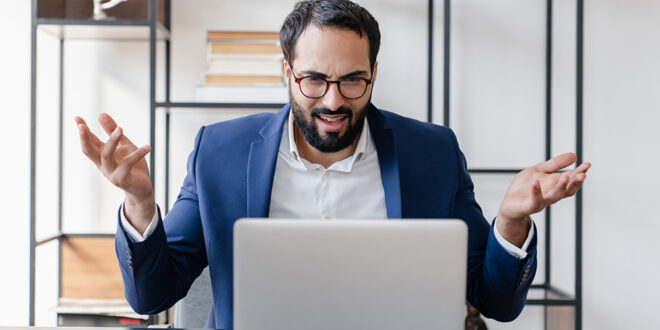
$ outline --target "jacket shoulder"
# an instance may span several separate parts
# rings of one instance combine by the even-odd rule
[[[219,157],[226,163],[231,159],[239,162],[244,161],[248,154],[252,142],[261,139],[260,132],[268,123],[273,117],[274,113],[260,113],[226,121],[215,123],[201,128],[201,136],[197,145],[199,157],[202,159],[209,160],[213,163],[218,161]]]
[[[450,128],[432,123],[426,122],[411,118],[402,116],[392,112],[384,110],[379,110],[385,120],[387,127],[391,128],[396,136],[402,138],[407,141],[412,142],[419,141],[421,144],[436,143],[440,142],[454,144],[456,139],[453,132]]]
[[[253,137],[259,134],[259,130],[271,119],[273,118],[274,114],[266,112],[247,116],[225,121],[219,122],[206,126],[204,130],[204,139],[212,139],[214,143],[220,142],[226,140],[234,142],[240,141],[245,139],[249,140]]]

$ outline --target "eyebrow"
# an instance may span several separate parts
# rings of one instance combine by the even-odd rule
[[[328,78],[329,77],[325,74],[317,71],[311,70],[304,70],[306,71],[301,71],[302,74],[306,76],[315,76],[324,78]],[[357,70],[341,76],[339,79],[343,79],[357,76],[361,75],[368,74],[368,72],[364,70]]]

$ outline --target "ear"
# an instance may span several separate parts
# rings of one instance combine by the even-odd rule
[[[283,61],[284,71],[284,77],[285,83],[288,88],[289,85],[289,79],[291,72],[291,68],[289,64],[286,60]]]
[[[374,64],[374,66],[372,78],[372,84],[375,83],[377,77],[378,67],[378,62],[377,60]]]

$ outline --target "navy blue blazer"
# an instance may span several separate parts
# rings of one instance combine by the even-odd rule
[[[290,111],[288,104],[276,114],[264,113],[202,127],[196,137],[193,151],[188,158],[187,173],[176,202],[163,221],[159,221],[155,232],[143,242],[134,242],[119,224],[116,236],[116,249],[128,302],[138,314],[152,314],[167,309],[184,296],[204,267],[209,266],[214,303],[207,327],[231,328],[233,324],[232,311],[232,231],[234,222],[241,217],[268,217],[274,172],[284,124]],[[469,235],[466,297],[484,316],[503,321],[512,320],[518,316],[524,306],[527,292],[536,271],[536,237],[532,240],[527,257],[521,260],[511,255],[499,244],[474,197],[473,184],[467,171],[466,161],[451,129],[403,117],[369,105],[367,119],[376,146],[385,195],[388,218],[461,218],[467,223]]]

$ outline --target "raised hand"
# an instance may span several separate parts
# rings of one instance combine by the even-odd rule
[[[531,222],[529,216],[540,211],[562,199],[573,195],[579,190],[586,178],[586,173],[591,166],[587,161],[573,170],[559,173],[556,172],[575,163],[577,156],[573,153],[566,153],[526,169],[517,174],[510,184],[500,208],[496,224],[501,235],[514,245],[521,246],[524,241]]]
[[[74,118],[79,130],[82,152],[90,159],[110,182],[124,191],[125,195],[124,211],[129,221],[140,233],[144,232],[155,213],[155,200],[148,167],[145,157],[151,150],[149,144],[139,148],[123,135],[123,131],[109,115],[102,113],[99,117],[99,122],[104,130],[109,136],[108,140],[104,143],[96,135],[92,133],[83,119],[77,116]]]

